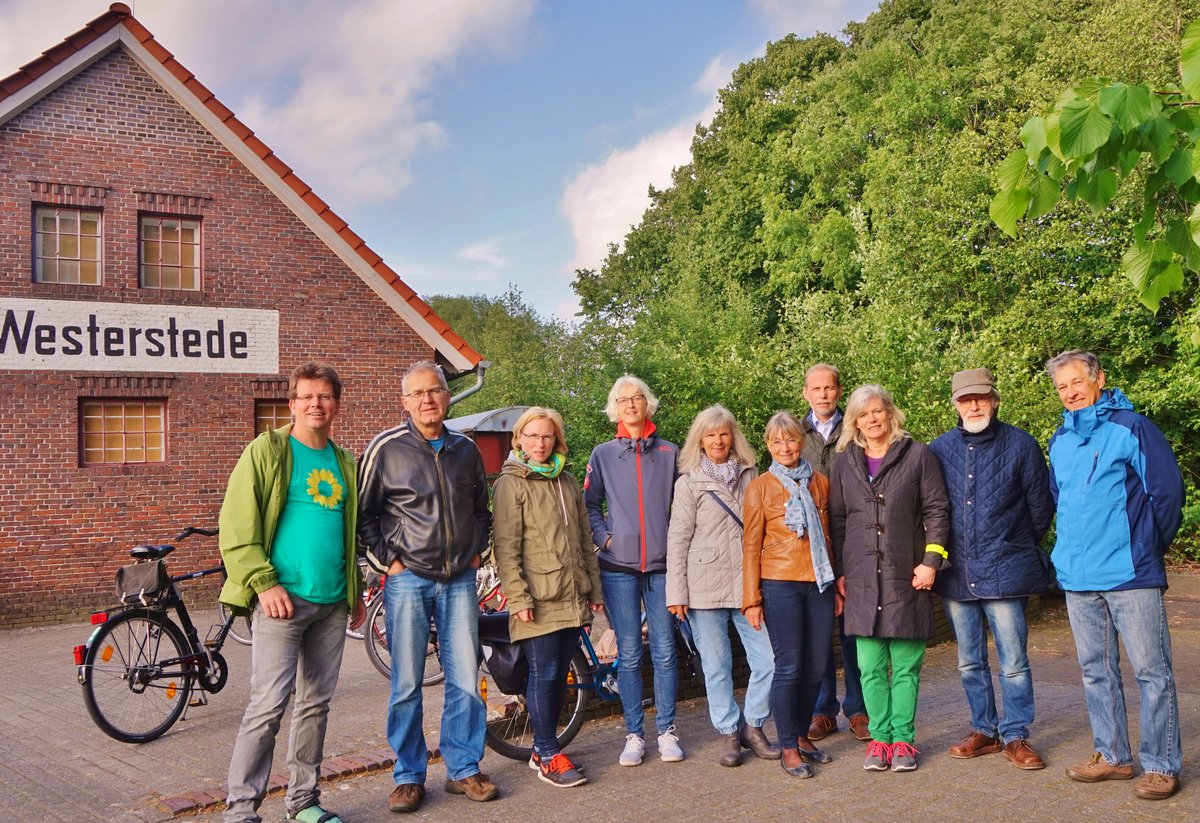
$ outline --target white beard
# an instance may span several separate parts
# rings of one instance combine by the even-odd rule
[[[963,429],[969,433],[978,433],[986,429],[991,423],[992,418],[989,414],[988,418],[967,421],[964,417],[962,424]]]

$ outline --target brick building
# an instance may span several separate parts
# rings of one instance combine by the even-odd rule
[[[347,386],[334,439],[356,451],[399,416],[398,373],[417,359],[436,358],[452,376],[482,370],[481,356],[451,330],[335,213],[135,20],[125,4],[114,3],[108,12],[0,82],[0,389],[8,406],[0,449],[0,625],[19,625],[66,617],[110,602],[114,570],[135,542],[165,542],[183,525],[214,525],[226,478],[242,448],[261,427],[287,422],[286,375],[296,363],[316,358],[335,364]],[[215,562],[215,541],[192,538],[173,555],[178,571]]]

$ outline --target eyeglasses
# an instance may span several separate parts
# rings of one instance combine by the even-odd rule
[[[778,439],[770,440],[768,444],[771,448],[780,449],[787,447],[792,447],[799,446],[801,441],[798,439],[794,438]]]
[[[426,398],[435,399],[444,393],[448,393],[448,389],[440,388],[435,388],[419,390],[415,390],[403,396],[419,401],[425,400]]]
[[[556,434],[542,435],[522,432],[519,436],[526,439],[539,442],[546,443],[556,440]]]
[[[646,397],[642,394],[636,394],[629,397],[618,397],[615,401],[618,407],[624,407],[634,403],[641,403],[646,401]]]
[[[335,399],[332,394],[324,393],[314,394],[297,395],[294,399],[301,403],[306,403],[310,402],[314,399],[323,404],[331,403]]]

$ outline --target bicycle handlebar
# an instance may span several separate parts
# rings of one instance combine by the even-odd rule
[[[182,540],[194,534],[211,537],[218,535],[218,529],[208,529],[188,526],[175,537],[175,540]]]

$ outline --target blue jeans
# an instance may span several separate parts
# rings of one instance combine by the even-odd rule
[[[529,674],[526,696],[526,703],[534,735],[534,747],[538,754],[547,761],[560,752],[557,736],[557,727],[564,703],[567,686],[566,675],[572,657],[579,648],[579,628],[569,628],[518,641],[528,662]]]
[[[1104,592],[1065,592],[1068,611],[1082,673],[1086,702],[1096,750],[1113,766],[1132,763],[1117,637],[1123,643],[1140,692],[1139,758],[1144,771],[1177,776],[1183,766],[1176,685],[1172,667],[1172,655],[1162,588]]]
[[[223,818],[227,823],[260,822],[257,811],[268,789],[276,737],[284,713],[294,689],[296,698],[290,723],[288,755],[289,779],[285,808],[292,814],[318,802],[320,791],[318,787],[330,702],[337,684],[344,646],[347,609],[345,601],[321,605],[291,594],[294,611],[292,619],[267,618],[260,604],[255,607],[253,622],[255,641],[252,647],[251,694],[234,746],[229,769],[227,807]]]
[[[674,633],[671,621],[676,619],[665,607],[665,572],[641,575],[601,570],[600,574],[606,610],[615,633],[618,647],[618,686],[623,708],[626,733],[644,736],[644,712],[643,708],[641,616],[644,607],[649,633],[649,644],[653,673],[653,687],[656,710],[656,725],[660,735],[674,725],[678,678]]]
[[[389,649],[392,663],[392,685],[387,721],[387,739],[396,754],[393,779],[396,784],[424,784],[428,754],[423,729],[422,681],[431,619],[437,628],[441,661],[445,675],[440,747],[450,779],[458,780],[477,773],[484,751],[486,709],[478,689],[479,650],[478,629],[479,608],[475,585],[475,569],[466,569],[446,583],[421,578],[409,571],[387,577],[384,591]]]
[[[711,723],[720,734],[729,734],[738,730],[741,716],[735,700],[732,673],[733,660],[729,632],[730,622],[734,626],[741,640],[751,672],[745,696],[745,718],[749,726],[760,728],[770,712],[770,690],[775,667],[770,638],[766,627],[756,632],[737,608],[695,609],[688,610],[688,618],[702,663]]]
[[[970,726],[973,731],[992,737],[999,734],[1005,744],[1018,740],[1028,739],[1034,716],[1034,691],[1027,651],[1026,597],[960,601],[944,599],[946,615],[955,634],[958,648],[958,667],[971,714]],[[989,628],[995,643],[1000,670],[999,677],[1004,714],[1003,722],[999,720],[988,656],[987,632]]]
[[[781,748],[795,750],[801,737],[807,738],[816,699],[831,647],[834,613],[834,586],[830,586],[822,594],[815,583],[764,579],[761,583],[764,616],[775,658],[775,669],[771,689],[771,705]]]
[[[844,698],[841,704],[841,712],[848,718],[866,713],[860,680],[861,676],[857,660],[857,646],[855,637],[846,635],[844,629],[844,618],[840,617],[837,620],[842,651],[844,690]],[[839,706],[837,698],[837,674],[832,643],[825,670],[813,714],[836,718],[839,712]]]

